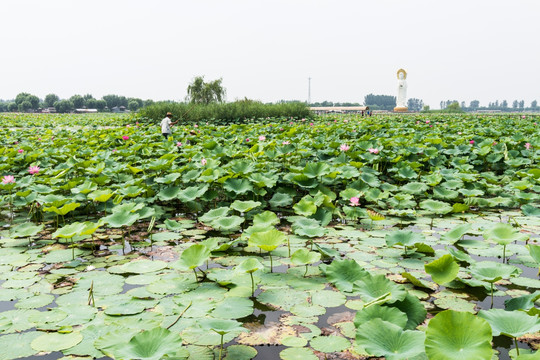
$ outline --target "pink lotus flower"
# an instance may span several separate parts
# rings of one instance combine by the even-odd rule
[[[123,138],[121,139],[125,140],[129,140],[129,136],[125,135],[121,137]]]
[[[127,123],[126,128],[130,128],[130,124],[128,124]]]
[[[346,119],[345,118],[344,123],[348,123],[348,120]]]
[[[280,128],[280,131],[284,131],[284,128]]]
[[[207,160],[204,158],[201,159],[201,163],[204,167],[207,163]]]
[[[359,206],[359,200],[361,200],[357,197],[351,197],[350,200],[350,205],[353,206]]]
[[[2,178],[2,183],[6,185],[6,184],[15,183],[15,179],[14,176],[10,175],[7,175]]]
[[[527,142],[525,145],[524,145],[527,150],[529,150],[531,148],[531,144]]]
[[[348,151],[350,148],[347,144],[343,144],[340,146],[340,150],[344,152]]]
[[[251,140],[248,138],[247,137],[245,141],[248,142]]]
[[[525,119],[527,117],[524,115],[523,114],[522,119]]]
[[[259,138],[259,141],[263,141],[267,139],[266,138],[264,135],[260,135],[262,136],[259,136],[258,140]]]
[[[18,152],[18,153],[22,153],[25,151],[23,149],[19,149]]]
[[[497,145],[497,142],[494,141],[492,144],[493,146]]]
[[[14,141],[14,142],[12,143],[16,145],[20,143],[18,141]]]
[[[476,142],[474,140],[470,140],[469,142],[470,144],[474,144]]]
[[[30,166],[28,170],[28,172],[32,175],[39,173],[40,169],[40,167],[38,166]]]
[[[177,144],[177,147],[181,147],[182,145],[182,143],[181,142],[177,142],[176,146]]]
[[[198,124],[195,124],[194,127],[197,128],[198,128]]]
[[[136,125],[139,125],[139,122],[137,120]]]
[[[430,120],[426,120],[425,123],[428,124],[430,123]]]
[[[456,133],[459,135],[460,135],[463,133],[461,132]]]
[[[292,121],[288,124],[293,125],[293,122]]]
[[[117,149],[113,149],[112,151],[113,153],[117,152]]]
[[[314,123],[312,122],[308,125],[313,126],[314,126]]]
[[[378,154],[379,152],[380,151],[376,148],[369,148],[368,151],[373,154]]]
[[[416,124],[419,124],[420,122],[421,121],[416,121]]]
[[[282,145],[286,145],[290,144],[290,141],[284,141],[283,140]]]

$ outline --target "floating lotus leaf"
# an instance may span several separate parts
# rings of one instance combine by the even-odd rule
[[[241,224],[245,221],[245,217],[235,216],[229,216],[227,217],[221,217],[217,219],[212,221],[210,224],[214,229],[222,231],[235,231],[240,229]]]
[[[0,358],[5,360],[18,359],[22,358],[29,357],[39,352],[31,347],[31,342],[43,334],[40,332],[34,331],[30,332],[15,334],[5,335],[0,338]]]
[[[183,251],[178,261],[178,265],[187,269],[194,269],[197,267],[202,265],[210,256],[211,252],[206,246],[198,244],[194,244],[190,246],[190,247]]]
[[[177,240],[182,238],[182,235],[174,232],[170,232],[164,231],[165,232],[160,232],[152,234],[152,240],[160,242],[161,241],[172,241]]]
[[[349,340],[343,337],[339,336],[329,335],[331,336],[318,336],[313,338],[310,342],[310,346],[317,351],[325,353],[341,352],[352,346]]]
[[[11,236],[16,238],[21,237],[30,237],[34,236],[43,230],[44,226],[43,224],[39,225],[35,225],[31,222],[27,222],[14,227],[11,233]]]
[[[442,241],[446,243],[453,244],[459,240],[471,229],[471,225],[469,224],[462,224],[447,232],[441,235],[441,241]]]
[[[201,320],[201,326],[204,328],[209,329],[214,331],[220,335],[224,335],[228,333],[233,333],[246,332],[247,330],[246,328],[242,327],[242,323],[235,320],[215,319],[208,318]]]
[[[530,333],[534,333],[540,331],[540,320],[539,316],[531,316],[522,311],[507,311],[500,309],[493,309],[489,310],[480,310],[478,316],[485,319],[491,326],[493,332],[493,336],[503,335],[515,338]]]
[[[76,345],[82,341],[83,337],[79,332],[74,332],[66,334],[56,333],[45,333],[38,337],[34,339],[31,343],[32,348],[38,351],[43,352],[48,352],[59,351],[70,348]]]
[[[363,324],[358,327],[356,338],[357,344],[361,346],[370,354],[376,356],[383,356],[389,360],[402,360],[409,359],[424,352],[424,347],[425,333],[418,331],[404,330],[398,326],[377,318],[369,321]]]
[[[284,207],[288,206],[293,203],[293,199],[290,195],[283,193],[276,192],[269,201],[272,207],[276,208],[277,207]]]
[[[528,239],[527,235],[519,233],[519,231],[515,229],[509,224],[502,223],[498,223],[486,231],[485,231],[483,235],[485,239],[496,242],[501,245],[507,245],[515,241],[524,241]]]
[[[144,311],[146,307],[142,302],[132,301],[129,302],[121,303],[105,308],[104,313],[111,316],[133,315],[138,314]]]
[[[136,213],[128,211],[117,211],[112,214],[101,219],[110,226],[115,228],[119,228],[125,226],[130,226],[137,221],[141,217]]]
[[[429,359],[454,360],[470,359],[489,360],[492,358],[492,351],[491,344],[492,336],[491,329],[488,323],[483,319],[466,312],[459,312],[451,310],[447,310],[438,314],[429,322],[426,334],[425,349]]]
[[[25,299],[19,300],[15,305],[16,308],[23,309],[33,309],[43,307],[48,305],[54,301],[54,296],[50,294],[39,294]]]
[[[408,320],[407,315],[398,309],[397,308],[378,305],[372,305],[362,309],[357,312],[354,320],[354,324],[357,328],[363,324],[373,319],[377,319],[378,318],[396,325],[401,328],[405,328]]]
[[[245,201],[235,200],[229,207],[239,212],[244,213],[249,211],[260,206],[261,204],[260,202],[256,201]]]
[[[304,338],[293,336],[289,337],[287,337],[282,340],[282,344],[289,347],[299,347],[301,348],[307,345],[307,340]]]
[[[158,327],[151,330],[141,332],[132,337],[128,343],[120,343],[103,350],[105,354],[114,358],[123,359],[158,360],[167,356],[177,358],[186,358],[190,355],[187,350],[182,348],[182,340],[179,335],[163,328]]]
[[[540,245],[528,244],[530,245],[527,245],[529,252],[532,258],[539,264],[540,264]]]
[[[531,216],[540,217],[540,208],[538,208],[534,206],[529,204],[526,204],[521,207],[521,209],[522,211],[525,216]]]
[[[389,280],[383,275],[377,275],[373,276],[369,275],[364,277],[359,280],[355,281],[353,288],[354,293],[360,296],[361,299],[367,303],[378,299],[387,294],[391,294],[385,302],[390,303],[397,301],[401,301],[405,299],[407,292],[403,286],[404,285],[399,285]]]
[[[460,268],[458,264],[453,259],[452,255],[447,254],[436,260],[430,263],[425,265],[425,269],[426,273],[430,274],[434,282],[441,285],[447,283],[451,281],[456,277],[458,273]]]
[[[322,290],[318,291],[311,292],[311,303],[315,305],[319,305],[326,308],[333,307],[337,307],[343,305],[347,300],[346,296],[337,291],[327,290]]]
[[[273,229],[268,231],[262,232],[258,232],[254,233],[250,236],[249,241],[250,246],[256,246],[260,248],[265,251],[272,251],[276,249],[280,245],[285,242],[285,234],[277,230]]]
[[[423,201],[419,204],[421,208],[430,212],[430,213],[437,214],[446,214],[452,211],[452,207],[449,205],[447,203],[435,200],[426,200],[424,201]]]
[[[227,216],[230,209],[227,207],[221,207],[214,209],[210,210],[202,216],[198,220],[204,223],[209,223],[219,218]]]
[[[280,359],[285,360],[318,360],[319,358],[315,355],[314,354],[312,350],[308,348],[292,347],[293,348],[288,348],[280,352],[279,357],[280,355]]]
[[[324,269],[324,271],[329,282],[333,283],[340,291],[348,292],[352,292],[354,283],[369,275],[355,260],[334,260],[331,264]]]
[[[235,297],[227,297],[221,302],[217,304],[215,308],[210,315],[213,317],[224,319],[236,319],[245,317],[251,315],[253,312],[253,302],[247,298]]]
[[[243,345],[231,345],[227,347],[226,354],[224,360],[249,360],[257,356],[258,352],[255,348],[249,346]]]
[[[425,241],[425,238],[423,234],[405,230],[397,230],[399,231],[394,231],[387,234],[385,239],[388,246],[393,246],[397,244],[405,246],[411,246],[416,243]]]

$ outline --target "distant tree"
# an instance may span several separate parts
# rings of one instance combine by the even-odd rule
[[[521,111],[524,109],[525,105],[525,104],[524,100],[520,100],[522,101],[519,101],[518,106]]]
[[[408,109],[411,111],[421,111],[423,107],[423,101],[420,99],[414,98],[410,98],[407,103]]]
[[[384,110],[393,110],[396,105],[396,97],[388,95],[379,95],[369,94],[364,97],[364,105],[367,106]]]
[[[143,105],[144,107],[149,106],[154,104],[154,101],[150,99],[148,99],[144,101]]]
[[[462,109],[466,109],[466,105],[465,101],[462,101],[461,103],[461,107]]]
[[[18,105],[18,110],[21,112],[26,112],[30,110],[34,109],[31,102],[28,100],[24,100],[23,102]]]
[[[93,98],[92,98],[90,99],[85,99],[85,104],[86,108],[91,109],[96,109],[97,107],[97,101],[99,101]]]
[[[89,94],[85,94],[83,97],[85,101],[91,100],[92,99],[96,99],[92,96],[94,95]]]
[[[69,100],[60,100],[54,104],[54,108],[55,107],[57,112],[62,113],[67,113],[73,110],[75,108],[74,107],[73,103]]]
[[[96,100],[96,104],[95,105],[97,110],[101,112],[107,107],[107,104],[105,100],[101,99],[102,100]]]
[[[133,101],[137,102],[138,106],[138,108],[142,108],[144,104],[143,100],[139,98],[129,98],[128,101],[128,109],[129,107],[129,103]]]
[[[480,102],[477,100],[473,100],[470,102],[469,109],[473,111],[477,110],[480,106]]]
[[[203,76],[196,76],[187,89],[187,99],[192,103],[208,104],[218,102],[223,102],[225,99],[226,91],[222,84],[222,78],[209,82],[205,82]]]
[[[531,109],[533,109],[533,110],[537,108],[538,104],[537,100],[533,100],[531,103]]]
[[[430,106],[428,105],[424,105],[423,109],[422,110],[422,111],[429,112],[430,110]]]
[[[34,95],[27,93],[22,92],[18,94],[15,99],[15,102],[19,108],[19,111],[21,111],[21,104],[26,101],[28,101],[31,105],[27,108],[23,111],[26,111],[30,109],[36,109],[39,107],[39,103],[40,101],[38,97]]]
[[[53,107],[55,102],[59,101],[59,97],[55,94],[47,94],[44,99],[44,103],[45,107]]]
[[[517,100],[514,100],[512,104],[512,108],[515,110],[517,109],[519,104]]]
[[[508,108],[508,102],[505,100],[504,99],[501,103],[501,110],[507,110]]]
[[[137,111],[140,107],[138,102],[134,100],[130,100],[128,104],[128,109],[131,111]]]
[[[18,109],[18,107],[16,103],[14,102],[10,102],[12,103],[9,103],[8,107],[8,111],[12,112],[16,112]]]
[[[71,96],[70,99],[69,99],[73,105],[73,107],[77,109],[79,108],[83,108],[85,103],[85,102],[84,98],[80,95],[75,95]]]
[[[452,103],[451,103],[446,106],[445,112],[454,113],[458,113],[463,112],[459,104],[460,103],[456,101]]]
[[[110,110],[114,107],[118,107],[123,106],[127,107],[128,105],[128,101],[126,97],[125,96],[111,95],[105,95],[107,96],[103,96],[103,100],[105,100]]]

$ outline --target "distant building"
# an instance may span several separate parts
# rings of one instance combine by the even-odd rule
[[[310,107],[310,110],[313,111],[318,114],[339,113],[360,113],[364,114],[364,112],[368,111],[370,107],[364,106],[343,106],[339,107],[338,106],[334,107]]]
[[[75,109],[74,112],[77,113],[98,113],[98,110],[96,109]]]
[[[57,112],[55,108],[56,107],[47,107],[49,108],[40,109],[40,112],[43,113],[55,113]]]
[[[125,106],[116,106],[111,109],[111,111],[114,113],[123,113],[128,112],[128,111]]]

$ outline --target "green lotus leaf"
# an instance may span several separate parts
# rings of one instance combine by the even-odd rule
[[[326,308],[333,307],[337,307],[343,305],[347,300],[346,296],[338,291],[326,290],[320,290],[311,292],[311,303],[315,305],[319,305]]]
[[[92,200],[98,202],[107,202],[114,194],[113,192],[108,189],[104,190],[97,190],[87,194],[87,197]]]
[[[229,345],[226,350],[227,351],[226,356],[223,360],[248,360],[252,359],[257,356],[258,352],[255,348],[249,346],[243,345]]]
[[[396,308],[405,313],[408,319],[406,324],[405,329],[414,329],[426,319],[427,311],[423,305],[417,297],[407,292],[405,299],[401,301],[397,301],[391,304],[385,304],[385,306]]]
[[[507,279],[514,276],[518,276],[521,272],[521,269],[511,265],[503,264],[490,261],[483,261],[472,264],[469,268],[470,272],[476,279],[493,283],[499,280],[503,279]]]
[[[459,240],[471,229],[471,225],[469,224],[462,224],[445,233],[441,235],[441,241],[443,241],[447,243],[453,244]]]
[[[492,350],[491,346],[492,334],[489,324],[483,319],[467,312],[460,312],[451,310],[447,310],[437,314],[434,318],[430,320],[426,333],[425,348],[428,359],[453,360],[471,359],[486,360],[492,359]]]
[[[57,333],[45,333],[38,337],[34,339],[31,343],[32,348],[38,351],[43,352],[48,352],[59,351],[70,348],[76,345],[82,341],[83,337],[79,332],[74,332],[65,334]]]
[[[306,199],[307,198],[302,198],[299,202],[294,205],[293,208],[296,214],[304,216],[310,216],[316,213],[317,209],[317,207],[314,202]]]
[[[359,310],[357,313],[354,320],[354,324],[357,328],[363,324],[373,319],[379,318],[380,319],[389,322],[398,326],[401,328],[405,328],[408,320],[407,315],[398,309],[397,308],[378,305],[372,305]]]
[[[229,211],[230,211],[229,207],[221,207],[219,208],[213,209],[208,211],[208,212],[203,215],[199,217],[199,221],[203,222],[204,223],[209,223],[219,218],[227,216]]]
[[[212,317],[224,319],[236,319],[245,317],[251,315],[253,312],[253,302],[247,298],[235,297],[227,297],[221,302],[216,304],[215,308],[210,314]]]
[[[247,332],[246,328],[242,327],[242,323],[235,320],[219,319],[214,319],[209,318],[201,320],[201,327],[212,330],[220,335],[224,335],[228,333],[235,332],[235,333],[240,332]]]
[[[168,174],[163,177],[158,177],[154,179],[155,182],[160,183],[169,184],[176,181],[181,175],[181,174],[176,172],[174,173],[170,173]]]
[[[245,213],[255,208],[260,207],[261,203],[257,201],[245,201],[235,200],[229,207],[241,213]]]
[[[248,192],[253,191],[253,187],[251,183],[247,179],[233,178],[228,178],[224,183],[224,188],[228,191],[233,192],[240,195]]]
[[[290,195],[283,193],[276,192],[269,201],[272,207],[276,208],[277,207],[284,207],[288,206],[293,203],[293,199]]]
[[[483,235],[485,239],[496,242],[501,245],[507,245],[515,241],[525,241],[528,239],[528,235],[522,234],[517,230],[512,227],[512,225],[503,223],[498,223],[489,229],[485,231]]]
[[[186,228],[185,224],[169,219],[166,219],[164,222],[165,227],[169,230],[174,231],[178,231],[185,230]]]
[[[385,238],[387,246],[393,246],[397,244],[405,246],[411,246],[416,243],[420,243],[426,240],[423,234],[415,232],[403,230],[397,230],[399,231],[394,231],[387,234]]]
[[[36,310],[8,310],[0,313],[0,332],[5,334],[24,331],[34,327],[34,323],[29,320],[30,316],[34,316],[40,313]]]
[[[484,195],[484,192],[480,190],[474,189],[470,190],[466,189],[461,188],[463,189],[458,189],[458,192],[462,194],[467,197],[475,197]]]
[[[349,340],[340,336],[330,335],[328,336],[317,336],[310,340],[310,346],[317,351],[325,353],[341,352],[352,346]]]
[[[141,194],[144,190],[143,188],[135,185],[133,185],[125,188],[121,188],[119,191],[122,195],[130,197],[136,197]]]
[[[178,266],[188,269],[194,269],[197,267],[202,265],[210,256],[211,252],[206,246],[198,244],[194,244],[190,246],[190,247],[183,251],[178,262]]]
[[[540,332],[540,316],[531,316],[522,311],[508,311],[500,309],[491,309],[489,310],[480,310],[478,314],[479,317],[485,319],[491,326],[493,332],[493,336],[497,336],[501,334],[507,336],[514,338],[522,336],[526,334]]]
[[[207,191],[209,187],[209,185],[205,184],[206,185],[188,187],[178,192],[178,193],[177,197],[183,202],[187,203],[195,200],[202,197]]]
[[[308,348],[292,347],[281,351],[279,355],[281,360],[318,360],[319,358],[315,355],[311,349]]]
[[[187,358],[189,354],[186,349],[182,349],[182,340],[179,335],[160,327],[138,333],[130,339],[128,343],[119,343],[113,346],[107,348],[105,353],[113,358],[122,359],[160,360],[166,357],[183,358]]]
[[[71,238],[75,236],[75,235],[79,235],[85,228],[86,230],[86,225],[83,223],[75,222],[73,223],[65,226],[59,229],[52,234],[53,239],[54,238],[58,237],[65,238]]]
[[[35,225],[31,222],[27,222],[14,227],[11,233],[11,236],[15,238],[24,237],[30,237],[34,236],[43,230],[44,226],[43,224],[39,225]]]
[[[119,228],[123,226],[131,226],[141,217],[136,213],[125,211],[118,211],[111,214],[103,218],[102,217],[103,223],[104,222],[110,226],[115,228]]]
[[[291,256],[291,262],[295,265],[303,265],[312,264],[320,260],[321,256],[321,254],[317,252],[313,252],[308,250],[308,249],[303,248],[295,251]]]
[[[540,217],[540,208],[538,208],[534,206],[529,204],[526,204],[521,207],[521,209],[522,211],[525,216],[529,216]]]
[[[240,263],[236,268],[237,272],[238,271],[249,273],[252,273],[260,269],[263,269],[264,267],[257,258],[248,258]]]
[[[453,280],[457,275],[459,271],[460,267],[454,260],[453,255],[446,254],[440,258],[435,260],[430,263],[425,265],[425,269],[426,273],[430,274],[434,282],[441,285],[449,282]]]
[[[446,214],[452,211],[452,207],[448,204],[447,203],[435,200],[427,200],[423,201],[419,204],[421,208],[430,212],[434,214]]]
[[[235,231],[239,229],[240,229],[241,224],[245,221],[245,217],[235,216],[230,216],[226,217],[221,217],[217,219],[212,221],[210,224],[214,229],[222,231]]]
[[[280,223],[280,221],[276,214],[270,211],[265,211],[263,212],[258,214],[254,216],[253,221],[253,225],[258,226],[271,226],[276,225]]]
[[[19,300],[15,305],[16,308],[23,309],[31,309],[40,308],[48,305],[54,301],[54,296],[50,294],[39,294],[31,297]]]
[[[321,177],[328,174],[331,170],[329,165],[324,163],[319,162],[317,163],[307,163],[303,171],[303,174],[308,177],[311,178]]]
[[[425,333],[418,331],[404,330],[398,326],[377,318],[369,321],[359,326],[357,330],[356,340],[357,344],[361,346],[370,354],[376,356],[383,356],[389,360],[401,360],[409,359],[424,352],[424,347]]]
[[[433,188],[433,194],[434,198],[438,199],[447,200],[451,200],[455,199],[460,195],[457,191],[449,189],[443,186],[437,186]]]
[[[410,281],[414,286],[419,287],[420,287],[432,290],[436,290],[437,286],[435,284],[419,279],[413,275],[407,272],[403,272],[402,271],[401,276]]]
[[[159,232],[152,234],[152,240],[155,241],[173,241],[182,238],[182,235],[178,233],[173,232],[163,231],[164,232]]]
[[[181,190],[181,188],[177,186],[170,186],[160,191],[157,195],[158,198],[163,201],[169,201],[173,199],[178,198],[177,197]]]
[[[5,335],[0,338],[0,358],[5,360],[18,359],[22,358],[29,357],[39,352],[31,347],[31,342],[43,334],[40,332],[34,331],[30,332],[15,334]]]
[[[527,311],[534,307],[537,300],[540,299],[540,290],[538,290],[533,293],[514,298],[509,299],[505,300],[505,311],[522,310]]]
[[[45,207],[44,206],[43,211],[49,212],[53,212],[59,215],[64,216],[82,205],[79,203],[70,203],[64,205],[60,208],[58,208],[54,206],[49,207]]]
[[[119,266],[120,269],[125,273],[141,274],[146,273],[155,272],[163,269],[167,267],[167,263],[163,261],[157,260],[150,260],[144,259],[142,260],[131,261]]]
[[[400,192],[401,191],[408,194],[418,195],[424,193],[428,190],[428,185],[418,182],[410,182],[400,188]]]
[[[539,265],[540,263],[540,245],[528,244],[530,245],[527,245],[530,255]]]
[[[260,248],[265,251],[272,251],[276,249],[280,245],[285,242],[286,238],[284,233],[274,229],[268,231],[262,232],[258,232],[254,233],[250,236],[249,241],[250,246],[256,246]]]
[[[362,300],[368,303],[378,299],[387,294],[391,295],[386,298],[385,302],[390,303],[397,301],[401,301],[405,299],[407,292],[403,286],[397,284],[389,280],[382,274],[373,276],[369,275],[364,277],[359,280],[355,281],[353,288],[353,292],[361,297]]]
[[[141,302],[133,301],[121,303],[105,308],[104,313],[110,316],[135,315],[143,312],[146,308],[145,304]]]
[[[352,292],[354,283],[369,275],[355,260],[335,260],[329,265],[325,267],[324,271],[329,282],[333,283],[339,291]]]

